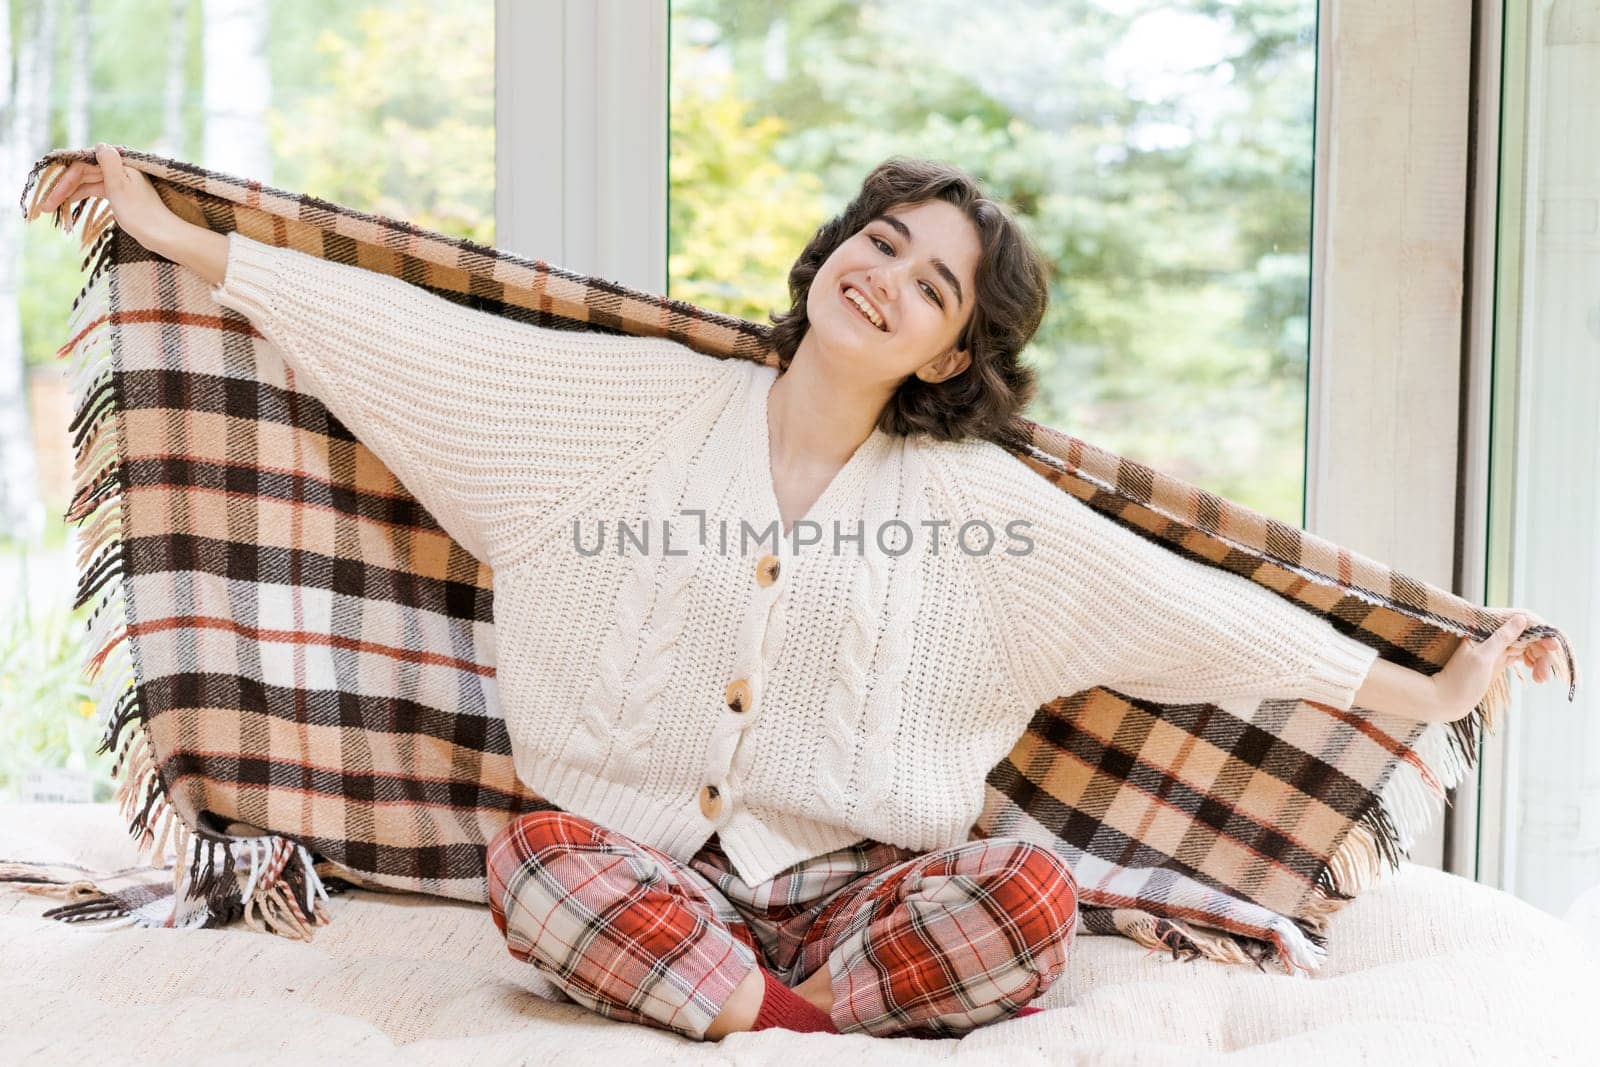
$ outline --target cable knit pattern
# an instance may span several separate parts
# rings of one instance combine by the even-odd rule
[[[645,493],[646,508],[641,516],[630,518],[627,542],[619,526],[608,527],[605,536],[614,548],[600,546],[601,553],[618,552],[628,568],[615,604],[615,624],[604,634],[590,688],[583,701],[577,730],[567,744],[568,756],[604,773],[613,755],[641,742],[654,720],[642,707],[659,695],[664,667],[682,625],[667,624],[665,632],[655,632],[646,622],[650,605],[659,598],[660,577],[681,571],[681,558],[661,556],[658,531],[648,517],[670,514],[670,486],[678,484],[684,466],[669,449],[651,469]],[[646,691],[625,681],[637,657],[646,662]],[[687,578],[668,579],[668,591],[681,590]]]
[[[833,677],[823,718],[824,746],[816,768],[818,797],[822,804],[851,818],[859,796],[851,796],[849,784],[858,736],[856,720],[865,705],[869,684],[869,671],[880,633],[879,619],[891,566],[886,558],[871,548],[856,562],[842,613],[842,632],[838,640]]]
[[[851,821],[867,811],[884,811],[893,785],[896,736],[903,700],[900,680],[909,658],[912,621],[920,604],[921,559],[915,550],[896,557],[879,550],[873,531],[896,517],[910,529],[891,528],[897,540],[889,542],[896,548],[909,536],[914,547],[919,514],[906,506],[920,496],[921,477],[916,448],[905,448],[892,461],[909,467],[896,478],[904,495],[877,499],[867,508],[865,550],[852,583],[827,716],[827,744],[818,763],[819,792]]]
[[[923,561],[919,552],[910,552],[894,561],[897,576],[902,576],[896,595],[891,598],[880,654],[880,664],[871,700],[872,707],[865,719],[867,732],[854,756],[860,764],[851,777],[862,784],[860,806],[862,811],[892,811],[891,797],[901,750],[899,733],[905,702],[903,680],[915,654],[930,655],[929,648],[916,649],[912,640],[918,615],[924,606],[922,596]],[[919,449],[905,449],[908,470],[902,480],[898,512],[912,531],[921,531],[924,469]]]
[[[985,772],[1010,749],[1041,702],[1098,685],[1167,702],[1249,696],[1309,697],[1347,709],[1376,652],[1244,578],[1185,559],[1126,530],[1048,483],[995,444],[871,434],[806,513],[825,540],[802,548],[782,531],[768,457],[767,396],[777,371],[746,360],[719,361],[663,339],[544,329],[455,304],[395,278],[233,235],[218,302],[245,315],[340,420],[394,472],[451,535],[494,567],[498,697],[519,778],[551,802],[687,861],[715,831],[739,876],[758,885],[790,865],[867,837],[925,850],[962,841],[983,804]],[[891,518],[907,523],[913,550],[893,557],[876,547],[876,529]],[[954,537],[969,520],[986,521],[997,539],[991,552],[963,552]],[[649,551],[615,552],[616,523],[649,521]],[[1014,519],[1028,520],[1033,552],[1008,556]],[[863,524],[863,545],[830,550],[834,523],[847,535]],[[573,549],[573,531],[589,547],[604,522],[608,549],[588,556]],[[671,545],[689,555],[662,554],[663,521],[671,524]],[[729,706],[727,688],[749,695]]]
[[[599,652],[591,686],[580,713],[579,732],[569,741],[571,756],[594,768],[603,768],[612,750],[612,735],[618,727],[618,709],[626,698],[624,679],[632,665],[637,644],[644,630],[646,603],[654,584],[655,558],[641,551],[630,557],[631,564],[617,599],[613,625],[605,632]]]
[[[672,654],[683,632],[685,617],[679,608],[687,594],[698,556],[687,544],[671,543],[671,549],[684,555],[665,555],[669,540],[663,537],[662,543],[649,545],[650,551],[636,551],[629,581],[629,604],[632,609],[651,596],[652,613],[639,647],[636,677],[629,686],[621,722],[611,733],[609,758],[621,756],[620,777],[627,778],[637,769],[658,718],[653,708],[662,699],[673,664]],[[677,515],[678,493],[687,471],[674,450],[668,450],[655,468],[646,495],[645,517]],[[632,629],[629,620],[619,620],[619,629]],[[661,537],[662,526],[654,526],[651,535]]]

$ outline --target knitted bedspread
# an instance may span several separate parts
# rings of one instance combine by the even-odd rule
[[[218,926],[237,920],[303,940],[328,921],[326,894],[353,885],[486,903],[485,844],[515,815],[552,805],[518,781],[496,691],[492,572],[445,533],[386,467],[287,372],[280,354],[240,315],[213,302],[204,279],[147,250],[117,227],[103,199],[56,210],[58,226],[80,225],[88,281],[73,304],[60,357],[72,361],[76,492],[65,518],[81,527],[78,605],[92,604],[86,667],[106,726],[101,751],[115,751],[119,802],[149,867],[105,873],[0,861],[0,877],[66,899],[53,916],[159,926]],[[1064,694],[1038,708],[1010,753],[987,773],[986,802],[970,836],[1017,835],[1049,845],[1069,863],[1079,885],[1081,934],[1115,934],[1182,956],[1315,972],[1325,959],[1329,919],[1405,854],[1470,767],[1510,696],[1508,670],[1467,718],[1441,725],[1293,699],[1165,705],[1100,688]],[[1247,577],[1377,650],[1382,658],[1431,675],[1464,639],[1483,640],[1508,617],[1061,431],[1021,417],[995,441],[1040,475],[1039,492],[1068,492],[1109,518],[1182,556]],[[390,275],[476,309],[551,328],[666,337],[712,358],[775,361],[767,327],[541,261],[118,145],[183,219]],[[27,217],[68,165],[93,150],[54,150],[34,164],[20,198]],[[255,627],[267,596],[298,605],[290,630]],[[364,694],[358,681],[374,672],[404,682],[403,700]],[[1566,636],[1553,626],[1533,626],[1521,643],[1555,634],[1566,653],[1571,701],[1578,674]],[[338,665],[308,681],[308,654]]]

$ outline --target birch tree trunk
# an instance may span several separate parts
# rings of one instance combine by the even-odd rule
[[[183,101],[187,82],[188,24],[189,0],[170,0],[170,28],[163,94],[163,117],[161,134],[158,139],[158,153],[175,157],[184,156]]]
[[[67,135],[66,147],[81,148],[90,146],[89,111],[90,81],[90,43],[93,26],[89,0],[76,0],[73,24],[66,123]]]
[[[19,295],[22,263],[20,210],[0,210],[0,534],[30,540],[43,528],[44,514],[38,494],[38,473],[33,452],[22,342]],[[27,169],[44,150],[49,109],[57,7],[47,2],[24,11],[14,65],[9,12],[0,22],[0,172],[5,176],[7,188],[19,192]]]
[[[271,78],[267,48],[271,7],[263,0],[203,0],[203,53],[205,60],[203,153],[200,162],[205,167],[248,176],[270,184],[273,178],[265,115],[271,100]]]

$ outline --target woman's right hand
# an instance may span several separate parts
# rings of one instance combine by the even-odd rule
[[[91,196],[99,196],[106,200],[119,227],[144,246],[153,250],[182,221],[164,203],[150,181],[142,172],[125,166],[119,153],[109,144],[98,142],[95,149],[97,164],[82,160],[73,162],[51,190],[40,202],[37,215]]]

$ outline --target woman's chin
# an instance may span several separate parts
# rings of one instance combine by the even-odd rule
[[[847,318],[852,313],[848,311],[840,311],[841,319],[829,325],[836,327],[829,332],[836,335],[834,339],[840,346],[857,348],[864,351],[873,347],[876,342],[887,336],[863,320],[851,320]]]

